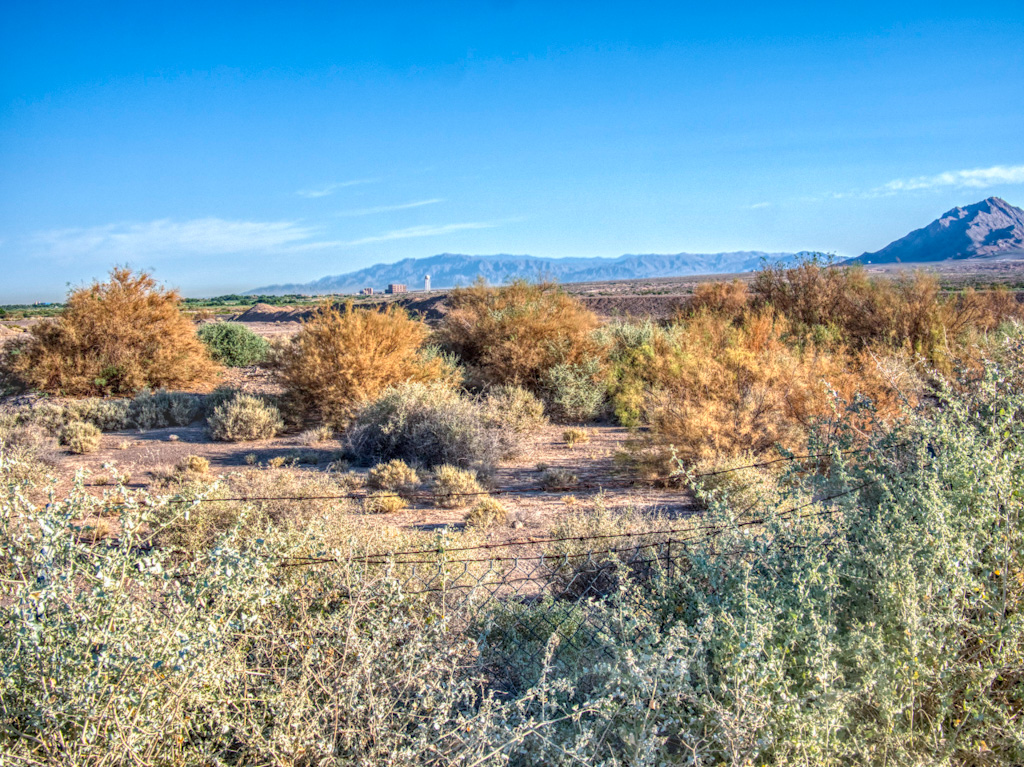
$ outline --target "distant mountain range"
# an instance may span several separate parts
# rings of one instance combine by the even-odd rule
[[[802,255],[795,253],[769,253],[755,250],[714,254],[626,255],[616,258],[547,258],[524,255],[480,255],[442,254],[420,259],[407,259],[391,264],[378,264],[362,270],[322,278],[308,283],[271,285],[248,291],[248,295],[319,294],[355,293],[367,286],[380,290],[392,283],[406,284],[412,290],[422,290],[425,276],[430,275],[432,289],[468,285],[481,276],[490,284],[501,284],[517,278],[554,280],[567,283],[743,272],[756,269],[763,263],[789,262]]]
[[[846,263],[917,263],[943,261],[957,259],[990,259],[1004,257],[1024,257],[1024,211],[997,197],[991,197],[972,205],[954,208],[925,227],[914,231],[876,252],[864,254]]]

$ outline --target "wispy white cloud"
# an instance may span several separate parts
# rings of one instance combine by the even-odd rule
[[[442,235],[465,230],[476,230],[496,227],[497,223],[483,222],[467,222],[442,225],[420,225],[392,231],[379,235],[366,237],[351,241],[345,244],[352,246],[402,239]]]
[[[342,217],[355,217],[416,208],[445,202],[440,198],[435,198],[400,204],[380,206],[356,209],[340,212],[338,215]]]
[[[312,199],[328,196],[340,189],[365,184],[377,183],[381,179],[371,178],[366,179],[358,179],[328,184],[319,188],[299,190],[295,193],[299,196]]]
[[[757,202],[759,203],[752,204],[746,207],[752,210],[763,209],[771,207],[773,203],[767,202]]]
[[[26,244],[30,253],[57,259],[77,259],[95,257],[108,261],[121,259],[130,260],[167,255],[219,255],[244,252],[270,252],[292,249],[298,245],[327,247],[330,243],[308,242],[320,234],[319,230],[291,221],[262,222],[256,221],[236,221],[210,217],[185,221],[167,219],[136,223],[116,223],[91,227],[62,229],[36,233],[29,237]]]
[[[874,194],[881,195],[912,191],[951,187],[980,189],[1002,184],[1024,184],[1024,165],[1008,166],[1001,165],[985,168],[949,171],[933,175],[919,176],[910,178],[893,180],[873,190]]]

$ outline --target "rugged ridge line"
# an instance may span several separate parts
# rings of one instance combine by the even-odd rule
[[[423,289],[423,276],[430,275],[432,288],[440,289],[469,284],[481,276],[490,284],[502,284],[516,278],[551,279],[566,283],[746,272],[759,268],[764,260],[771,263],[792,261],[802,254],[741,251],[715,254],[629,254],[616,258],[547,258],[524,255],[467,255],[446,253],[419,259],[410,258],[391,264],[379,264],[357,271],[325,277],[311,282],[271,285],[247,291],[248,295],[355,293],[367,286],[380,290],[390,283],[406,284],[412,290]]]
[[[913,231],[876,252],[867,252],[846,263],[917,263],[967,259],[1024,258],[1024,211],[997,197],[990,197],[975,204],[953,208],[925,227]]]

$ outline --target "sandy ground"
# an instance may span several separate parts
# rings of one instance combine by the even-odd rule
[[[570,449],[561,437],[565,426],[549,425],[526,439],[520,456],[499,466],[488,483],[509,511],[509,525],[494,531],[492,537],[522,536],[544,533],[562,517],[593,506],[598,499],[609,511],[633,509],[649,514],[677,518],[699,512],[686,491],[653,487],[646,484],[624,487],[628,480],[617,467],[613,456],[624,448],[631,435],[625,428],[610,426],[592,426],[584,428],[591,441]],[[192,454],[209,459],[212,476],[250,468],[252,463],[263,468],[274,458],[282,457],[289,460],[300,455],[317,462],[278,469],[283,472],[324,472],[333,461],[342,458],[342,444],[335,440],[307,447],[297,434],[259,442],[221,443],[209,441],[204,425],[186,427],[105,433],[99,452],[87,455],[55,454],[56,471],[63,479],[59,489],[66,489],[77,469],[89,470],[92,480],[87,484],[98,493],[109,487],[104,481],[112,464],[120,473],[131,473],[130,487],[163,492],[158,483],[178,461]],[[461,529],[467,509],[443,509],[425,501],[412,504],[408,509],[384,516],[366,515],[353,509],[367,524],[386,524],[409,529],[434,530],[444,527]],[[571,487],[553,492],[539,490],[542,468],[561,468],[578,477],[580,488]],[[366,467],[352,466],[354,472],[365,473]]]

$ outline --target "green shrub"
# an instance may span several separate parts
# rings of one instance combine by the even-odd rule
[[[558,364],[547,370],[542,377],[542,395],[546,403],[548,412],[557,420],[572,422],[582,422],[595,420],[603,414],[606,395],[606,385],[602,379],[600,364],[594,359],[578,364]]]
[[[396,493],[405,493],[414,490],[421,483],[417,471],[400,459],[393,459],[384,463],[378,464],[370,469],[367,475],[366,482],[367,486],[374,489],[385,490]]]
[[[79,454],[92,453],[98,451],[101,441],[101,432],[96,426],[90,423],[76,422],[70,422],[60,432],[59,440],[60,444],[66,446],[71,453]]]
[[[222,364],[233,367],[245,367],[261,363],[266,359],[269,347],[268,341],[243,325],[231,322],[217,322],[202,325],[198,332],[199,339],[204,343],[213,359]]]
[[[269,439],[277,435],[284,426],[278,409],[260,398],[246,394],[239,394],[218,406],[208,418],[208,425],[211,436],[214,440],[233,442]]]
[[[408,383],[388,390],[376,400],[359,411],[345,436],[347,450],[356,459],[366,464],[396,459],[418,463],[428,467],[447,464],[488,469],[509,453],[514,442],[514,435],[488,425],[475,401],[443,385]]]
[[[456,508],[474,502],[483,489],[479,482],[475,473],[452,465],[441,465],[434,470],[433,491],[435,503],[444,508]]]

